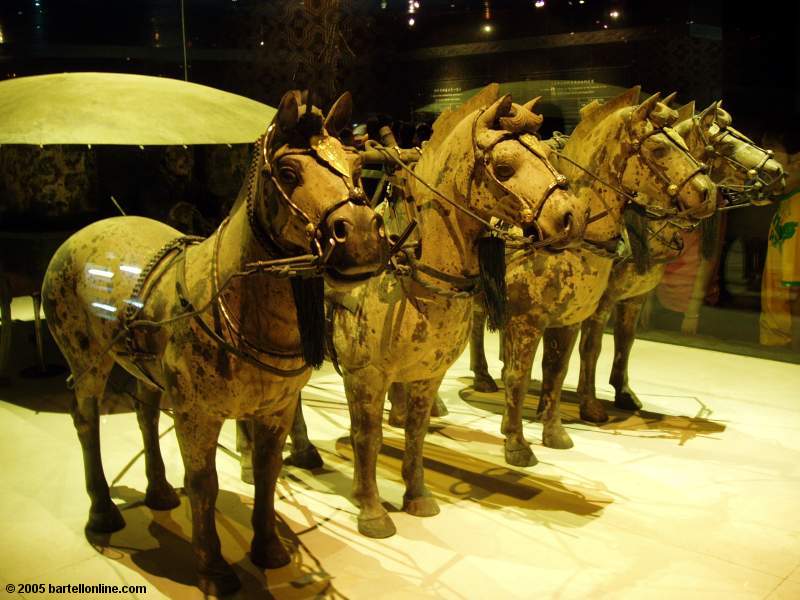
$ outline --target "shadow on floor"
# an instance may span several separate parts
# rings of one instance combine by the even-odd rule
[[[512,507],[535,511],[559,511],[581,516],[598,516],[613,499],[601,482],[587,481],[585,485],[567,486],[559,478],[542,476],[528,471],[520,471],[498,465],[428,441],[424,447],[425,482],[431,492],[450,501],[474,501],[488,508],[502,509]],[[378,459],[380,478],[399,479],[404,451],[403,439],[384,439]],[[353,452],[349,436],[337,439],[336,450],[339,456],[352,462]],[[350,493],[348,480],[348,489],[339,491],[344,494]]]
[[[116,486],[111,489],[112,497],[124,500],[120,507],[127,524],[121,531],[108,535],[100,535],[86,532],[87,539],[100,554],[138,572],[159,591],[169,597],[203,597],[196,587],[196,572],[191,540],[191,516],[188,499],[180,488],[181,506],[170,511],[154,511],[143,504],[143,492],[124,486]],[[242,589],[230,598],[313,598],[344,597],[333,588],[332,579],[317,558],[292,530],[302,530],[304,525],[291,523],[279,517],[278,532],[284,544],[292,552],[293,562],[283,568],[264,571],[250,562],[248,554],[252,535],[252,499],[229,491],[220,490],[216,505],[217,509],[216,520],[224,555],[242,582]],[[344,546],[339,540],[326,540],[325,548],[329,550]]]
[[[563,424],[567,425],[578,423],[595,426],[599,431],[620,432],[661,432],[657,437],[678,440],[680,445],[697,437],[708,437],[725,431],[726,424],[705,418],[708,409],[701,405],[697,417],[667,415],[645,410],[630,412],[616,408],[613,401],[601,399],[609,417],[609,421],[601,425],[587,423],[579,417],[579,398],[574,390],[564,389],[562,393],[561,410]],[[501,382],[499,391],[494,393],[477,392],[470,386],[460,390],[459,395],[466,403],[476,408],[502,415],[505,407],[504,390]],[[532,382],[528,392],[530,397],[523,408],[523,418],[531,422],[537,421],[536,410],[540,391],[538,382]],[[471,386],[473,379],[462,376],[458,381]]]

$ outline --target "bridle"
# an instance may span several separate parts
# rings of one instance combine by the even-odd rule
[[[763,190],[768,189],[779,179],[780,175],[769,178],[765,177],[765,169],[767,162],[773,158],[774,154],[772,150],[762,148],[736,130],[727,126],[719,127],[719,131],[712,136],[708,136],[701,122],[699,114],[692,117],[693,126],[699,137],[703,146],[706,157],[711,157],[712,161],[724,161],[730,163],[737,170],[746,175],[746,184],[719,184],[719,188],[727,195],[738,198],[743,197],[745,201],[767,197]],[[721,153],[718,148],[728,136],[762,153],[764,158],[754,167],[743,163],[734,156]]]
[[[626,118],[626,128],[633,151],[627,160],[636,155],[661,182],[666,195],[670,197],[677,208],[663,208],[645,204],[640,202],[636,193],[627,191],[632,207],[651,220],[666,220],[678,222],[693,218],[696,208],[686,206],[680,194],[684,187],[697,175],[709,173],[709,166],[697,160],[690,152],[681,139],[677,138],[673,129],[666,126],[657,126],[639,138],[636,136],[632,126],[632,113]],[[662,133],[670,143],[676,147],[688,158],[694,167],[686,177],[678,184],[672,182],[661,167],[646,154],[642,151],[645,140]],[[624,170],[620,175],[620,187],[624,188],[622,181]]]
[[[535,142],[539,141],[537,136],[523,131],[519,132],[503,131],[493,139],[491,143],[484,147],[479,146],[477,135],[477,125],[485,110],[481,108],[473,121],[471,129],[472,145],[474,160],[468,183],[467,194],[467,205],[471,205],[471,198],[472,190],[479,173],[487,178],[491,185],[501,190],[502,194],[492,193],[496,198],[510,197],[519,206],[526,206],[527,202],[518,194],[505,185],[495,174],[490,167],[491,161],[491,152],[495,146],[504,141],[513,140],[518,142],[541,162],[553,178],[548,185],[536,206],[536,212],[528,208],[522,208],[520,215],[522,220],[528,222],[535,227],[540,240],[542,247],[562,240],[566,237],[566,233],[555,236],[545,240],[538,224],[538,220],[545,205],[553,192],[559,189],[566,190],[569,186],[568,179],[556,170],[545,155],[536,147]]]
[[[269,150],[276,129],[271,125],[266,134],[256,143],[263,162],[259,171],[258,161],[254,159],[250,175],[247,197],[247,213],[249,225],[256,239],[268,256],[296,269],[299,276],[318,276],[330,268],[329,261],[338,243],[335,235],[328,238],[328,249],[324,251],[321,242],[325,234],[324,225],[333,213],[347,206],[368,206],[368,199],[362,188],[355,185],[350,174],[344,150],[332,137],[326,135],[314,136],[309,148],[293,148],[286,144],[270,154]],[[310,156],[340,178],[344,183],[348,192],[347,196],[335,202],[325,209],[318,221],[314,221],[311,216],[292,200],[274,173],[274,164],[286,156]],[[261,190],[266,197],[270,191],[260,189],[261,176],[265,178],[277,193],[279,198],[302,222],[309,242],[310,254],[299,255],[282,245],[263,224],[258,217],[256,199]],[[246,265],[249,270],[276,261],[257,261]]]

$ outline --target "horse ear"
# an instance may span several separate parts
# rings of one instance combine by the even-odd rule
[[[522,105],[524,106],[522,107],[533,113],[536,113],[535,108],[535,107],[540,100],[541,100],[541,96],[537,96],[528,102]]]
[[[300,94],[296,89],[285,93],[280,102],[274,121],[278,129],[285,132],[295,128],[299,118]]]
[[[489,107],[484,112],[479,119],[479,126],[483,128],[492,129],[499,118],[509,116],[512,108],[512,98],[511,94],[506,94],[495,102]]]
[[[345,92],[337,99],[331,108],[324,122],[324,127],[329,135],[336,136],[350,123],[352,114],[353,106],[352,96],[349,92]]]
[[[677,95],[677,91],[674,91],[663,99],[664,100],[661,100],[662,103],[669,107],[670,103],[674,100]]]
[[[712,104],[704,110],[698,115],[700,122],[701,127],[705,130],[709,130],[715,123],[717,115],[718,102],[712,102]]]
[[[637,121],[642,121],[646,120],[651,112],[659,101],[661,96],[660,92],[656,92],[635,108],[632,116],[632,120]]]
[[[694,100],[693,100],[678,109],[678,123],[685,121],[693,117],[695,109],[695,104]]]

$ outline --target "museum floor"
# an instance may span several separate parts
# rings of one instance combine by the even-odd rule
[[[226,558],[234,564],[244,586],[239,598],[686,598],[800,598],[800,369],[795,365],[639,340],[633,354],[633,383],[647,409],[634,416],[610,409],[612,422],[600,428],[577,421],[575,403],[564,402],[565,423],[576,445],[572,450],[553,450],[540,446],[541,428],[528,408],[526,432],[541,463],[527,469],[506,467],[499,432],[502,394],[477,394],[470,390],[466,354],[450,371],[442,392],[451,414],[432,421],[426,445],[426,478],[442,509],[440,515],[422,520],[398,511],[402,495],[399,472],[402,449],[401,432],[387,426],[379,465],[379,485],[399,532],[389,540],[368,540],[356,532],[354,507],[349,498],[352,464],[347,415],[340,379],[328,365],[314,375],[304,394],[310,435],[322,451],[326,466],[314,474],[286,467],[277,485],[283,537],[294,549],[294,564],[263,573],[247,560],[253,488],[239,481],[232,422],[224,428],[218,459],[220,489],[217,521]],[[152,511],[142,504],[145,483],[140,439],[134,415],[124,410],[101,418],[105,469],[129,526],[110,536],[88,540],[83,529],[89,504],[83,486],[81,454],[66,408],[69,400],[61,379],[17,380],[0,390],[0,443],[4,460],[0,506],[0,578],[3,584],[145,584],[148,592],[136,598],[194,598],[190,519],[185,495],[180,508],[167,512]],[[170,418],[163,416],[163,447],[170,482],[180,486],[183,475]],[[608,378],[611,340],[607,335],[598,381]],[[566,387],[574,390],[577,370],[574,359]],[[27,348],[16,357],[24,362],[33,356]]]

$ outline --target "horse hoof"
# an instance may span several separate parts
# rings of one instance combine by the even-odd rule
[[[240,580],[233,570],[226,563],[225,568],[217,569],[212,573],[199,573],[198,580],[198,588],[205,594],[209,596],[223,596],[232,594],[241,588]]]
[[[254,542],[251,547],[250,559],[253,564],[264,569],[273,569],[282,567],[288,565],[291,561],[291,554],[286,548],[277,536],[269,540],[266,544],[257,544]]]
[[[538,461],[533,452],[528,446],[523,444],[524,445],[517,445],[511,448],[507,447],[505,449],[505,459],[507,463],[513,466],[524,467],[533,466],[538,463]]]
[[[110,508],[103,511],[90,511],[89,518],[85,529],[95,533],[112,533],[120,530],[125,527],[125,521],[120,512],[117,506],[112,503]]]
[[[240,475],[243,482],[254,486],[254,481],[253,470],[251,466],[250,467],[242,466]]]
[[[405,427],[405,415],[398,415],[394,413],[390,412],[388,418],[388,424],[393,427],[401,428]]]
[[[309,470],[317,469],[323,467],[323,461],[317,449],[313,446],[309,446],[307,449],[300,451],[292,451],[288,457],[284,461],[285,465],[293,466]]]
[[[601,424],[608,421],[609,417],[601,402],[595,399],[580,404],[580,418],[584,421],[597,424]]]
[[[170,510],[180,506],[180,499],[175,490],[167,483],[164,487],[148,487],[145,498],[145,505],[154,510]]]
[[[561,429],[553,432],[543,431],[543,446],[556,449],[568,449],[574,446],[573,442],[565,430],[562,427]]]
[[[473,382],[473,389],[478,392],[489,393],[497,392],[499,389],[493,378],[487,374],[475,374]]]
[[[449,410],[439,395],[440,394],[436,394],[431,410],[430,415],[433,417],[441,417],[445,416],[449,414]]]
[[[358,531],[363,535],[367,537],[378,539],[386,538],[390,537],[396,533],[396,527],[387,513],[378,517],[366,519],[358,517]]]
[[[614,403],[617,408],[628,411],[635,411],[642,408],[642,404],[634,393],[626,388],[621,391],[616,393]]]
[[[411,515],[419,517],[430,517],[439,514],[440,510],[436,501],[432,496],[423,496],[410,499],[404,497],[403,506],[404,511]]]

